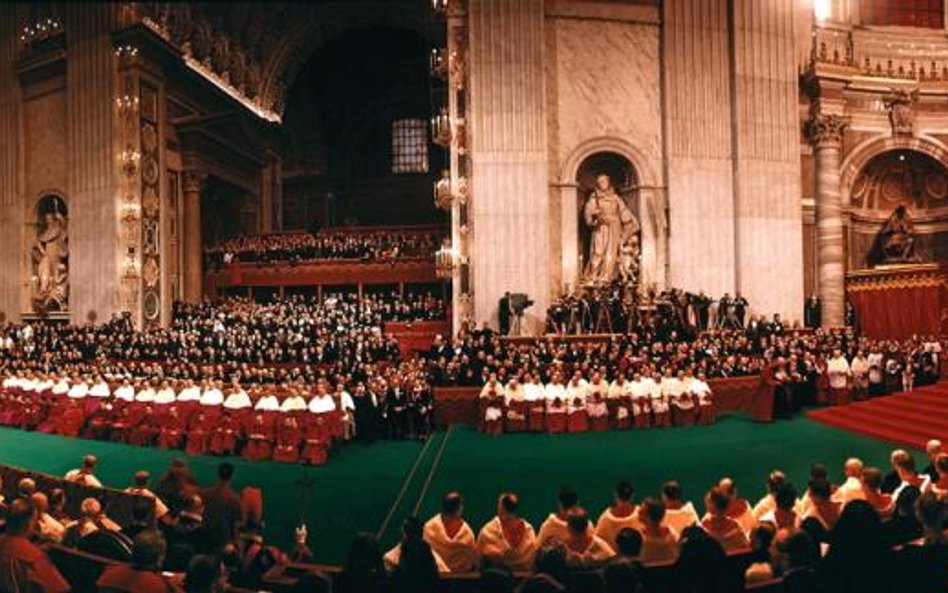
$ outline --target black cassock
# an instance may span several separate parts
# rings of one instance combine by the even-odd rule
[[[380,420],[378,409],[374,403],[370,394],[353,396],[353,400],[355,408],[356,438],[360,441],[366,443],[374,442],[378,437],[379,425]]]

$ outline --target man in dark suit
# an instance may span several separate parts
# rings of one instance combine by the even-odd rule
[[[236,539],[239,525],[241,520],[241,500],[231,487],[235,467],[227,461],[218,465],[218,482],[215,486],[206,489],[201,493],[204,505],[203,518],[213,546],[215,550],[219,550],[227,543]]]
[[[816,328],[821,326],[822,320],[822,305],[819,297],[814,293],[811,297],[806,300],[805,306],[804,317],[805,327],[810,328]]]
[[[507,290],[499,301],[498,317],[499,317],[500,334],[504,336],[509,335],[510,329],[511,307],[510,298],[512,294]]]

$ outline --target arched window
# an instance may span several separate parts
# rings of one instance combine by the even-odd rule
[[[428,173],[428,133],[427,122],[423,119],[400,119],[392,122],[392,173],[396,174],[413,173]]]
[[[944,7],[943,0],[860,0],[860,19],[864,25],[903,26],[940,29],[944,28]]]

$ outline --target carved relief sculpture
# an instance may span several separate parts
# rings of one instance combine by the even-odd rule
[[[914,249],[914,227],[906,208],[900,205],[893,211],[880,232],[878,239],[883,258],[882,263],[888,264],[899,263],[907,263],[919,261]]]
[[[914,131],[915,114],[914,109],[914,105],[918,99],[918,88],[911,91],[903,89],[894,90],[891,95],[886,96],[883,100],[886,107],[889,111],[889,118],[893,135],[912,135]]]
[[[38,204],[38,216],[36,237],[31,250],[32,267],[31,288],[31,300],[34,310],[38,313],[68,310],[69,283],[68,278],[68,230],[67,209],[62,199],[56,196],[47,196]]]
[[[589,285],[608,284],[621,275],[626,277],[632,270],[620,269],[621,257],[638,252],[638,221],[622,199],[616,192],[608,175],[600,174],[595,181],[597,186],[586,201],[583,211],[584,222],[591,230],[589,249],[586,260],[588,262],[583,274],[583,283]]]

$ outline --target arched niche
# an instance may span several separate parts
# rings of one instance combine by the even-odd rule
[[[36,314],[64,313],[69,310],[69,251],[68,232],[69,210],[65,197],[58,193],[45,192],[36,200],[30,219],[30,229],[28,233],[29,248],[28,281],[30,311]]]
[[[559,170],[559,179],[554,187],[560,203],[561,291],[571,291],[576,288],[582,273],[580,255],[585,259],[589,231],[582,228],[582,200],[586,199],[595,181],[595,170],[600,166],[612,179],[617,189],[638,219],[640,227],[640,288],[651,285],[664,289],[665,269],[667,254],[666,244],[668,227],[665,194],[660,177],[644,153],[624,139],[611,137],[591,138],[577,146],[564,161]]]
[[[591,154],[580,163],[576,173],[576,216],[580,258],[579,265],[580,274],[583,274],[589,255],[589,246],[592,233],[583,216],[584,205],[595,188],[598,177],[603,174],[609,177],[615,190],[638,220],[640,220],[638,194],[638,175],[632,163],[623,155],[613,152],[604,151]]]
[[[915,252],[922,261],[931,261],[948,258],[948,167],[931,152],[902,147],[879,152],[864,160],[848,187],[847,197],[850,215],[849,246],[849,266],[855,269],[874,266],[884,261],[877,235],[888,218],[899,206],[906,209],[915,226]]]

